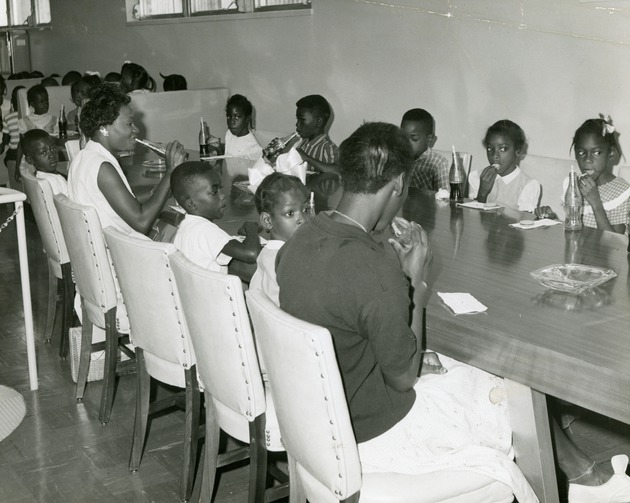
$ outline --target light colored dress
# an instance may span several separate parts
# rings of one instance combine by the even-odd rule
[[[263,248],[257,258],[257,269],[251,279],[250,284],[250,290],[261,290],[271,300],[279,307],[279,288],[276,277],[275,267],[275,263],[278,252],[285,242],[280,240],[269,240]]]
[[[244,158],[255,161],[262,157],[262,149],[251,131],[247,135],[240,137],[235,136],[228,130],[225,136],[225,154],[231,156]]]
[[[133,234],[137,237],[142,235],[134,230],[111,206],[98,186],[97,180],[101,165],[105,162],[110,163],[118,173],[125,186],[131,195],[135,196],[116,158],[104,147],[100,143],[89,140],[84,149],[80,151],[70,164],[68,179],[68,198],[82,205],[91,206],[96,209],[103,229],[109,226],[113,226],[125,234]]]
[[[520,211],[524,211],[533,212],[538,205],[541,190],[540,183],[536,180],[528,176],[517,167],[513,172],[505,176],[496,176],[494,184],[487,198],[487,203],[496,203]],[[480,171],[475,170],[470,173],[469,180],[469,197],[476,198],[480,185]]]

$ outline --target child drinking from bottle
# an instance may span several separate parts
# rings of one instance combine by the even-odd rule
[[[262,250],[257,259],[258,268],[254,274],[250,283],[250,289],[260,289],[277,305],[279,305],[279,288],[276,280],[275,267],[275,259],[280,248],[290,239],[300,226],[310,221],[312,208],[309,202],[309,193],[307,188],[297,177],[275,172],[264,179],[256,191],[255,198],[255,203],[261,226],[270,234],[270,239]]]
[[[489,165],[481,171],[472,171],[469,178],[469,196],[480,202],[496,203],[516,210],[533,212],[538,205],[540,194],[540,183],[528,176],[519,169],[519,162],[525,151],[526,139],[524,131],[515,123],[509,120],[500,120],[487,129],[483,144],[486,149]]]
[[[603,115],[599,118],[586,120],[576,131],[573,140],[572,147],[580,170],[582,174],[578,180],[578,187],[584,199],[583,213],[582,217],[584,226],[621,233],[626,233],[629,228],[630,196],[630,183],[623,179],[615,176],[612,172],[615,161],[621,153],[617,139],[618,133],[615,129],[610,118]],[[536,215],[540,218],[555,218],[556,216],[548,205],[536,209]],[[561,198],[568,187],[568,178],[563,182],[563,191]]]

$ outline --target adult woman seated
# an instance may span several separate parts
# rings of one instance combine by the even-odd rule
[[[128,234],[136,232],[146,234],[162,209],[170,193],[170,172],[186,159],[184,149],[178,141],[168,143],[166,155],[166,173],[147,201],[140,203],[136,198],[116,158],[117,153],[134,149],[135,145],[134,139],[138,131],[133,122],[133,112],[129,106],[130,98],[115,86],[105,83],[93,90],[90,101],[85,104],[81,113],[80,126],[82,130],[90,140],[71,163],[69,170],[69,198],[81,204],[96,207],[103,229],[111,225]]]

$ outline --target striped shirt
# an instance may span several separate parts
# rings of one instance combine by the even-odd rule
[[[305,153],[313,158],[326,164],[336,164],[339,157],[338,147],[332,142],[326,132],[309,140],[303,138],[297,146],[304,150]],[[312,169],[314,167],[308,166]]]
[[[2,131],[3,134],[8,134],[10,138],[9,145],[9,150],[16,150],[18,146],[19,142],[20,134],[18,122],[19,122],[18,115],[18,111],[13,111],[15,112],[11,112],[4,117]]]
[[[415,160],[411,178],[411,186],[414,187],[436,191],[440,189],[449,189],[449,162],[446,158],[429,148]]]

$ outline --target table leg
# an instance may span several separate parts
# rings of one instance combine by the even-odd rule
[[[38,389],[38,382],[36,357],[34,335],[31,298],[28,260],[24,217],[24,210],[22,202],[15,202],[15,207],[18,212],[16,217],[20,268],[23,303],[25,330],[30,387],[33,391]]]
[[[549,420],[545,395],[522,384],[506,379],[505,383],[510,411],[511,424],[513,431],[513,440],[516,462],[542,503],[559,503],[559,498]]]

